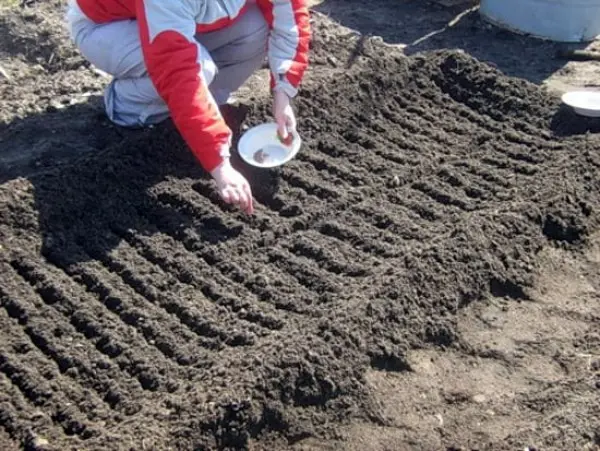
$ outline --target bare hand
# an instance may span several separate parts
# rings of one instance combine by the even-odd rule
[[[286,93],[278,90],[274,92],[273,112],[278,128],[278,133],[282,140],[286,141],[290,132],[295,131],[297,124],[293,109],[290,103],[290,99]]]
[[[225,159],[223,163],[216,168],[211,172],[212,178],[216,181],[219,194],[226,203],[239,206],[246,214],[253,214],[254,211],[252,194],[250,186],[244,176],[231,166],[229,159]]]

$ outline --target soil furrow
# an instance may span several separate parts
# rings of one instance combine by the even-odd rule
[[[437,62],[439,72],[432,74],[432,79],[444,93],[448,95],[457,102],[461,103],[472,109],[478,114],[488,116],[497,121],[523,124],[527,121],[528,126],[536,125],[544,129],[549,104],[555,102],[549,97],[545,96],[534,85],[528,84],[524,81],[520,83],[505,83],[494,69],[488,67],[484,68],[474,62],[452,55],[441,61]],[[522,97],[530,95],[527,101]]]
[[[529,128],[528,124],[521,123],[519,124],[512,124],[514,128],[505,131],[502,137],[509,146],[519,148],[527,153],[518,154],[518,159],[524,159],[529,158],[529,160],[524,160],[536,164],[542,164],[546,155],[535,156],[544,150],[547,154],[567,150],[561,142],[554,137],[549,136],[540,143],[541,139],[545,133],[541,133],[540,129],[535,130],[530,130],[530,133],[524,132]],[[532,152],[531,154],[527,152]]]
[[[192,182],[191,189],[193,190],[209,201],[213,206],[217,206],[222,209],[224,205],[215,187],[214,182],[207,180],[200,180]]]
[[[439,119],[444,120],[450,118],[455,118],[464,119],[474,126],[481,129],[482,133],[490,138],[502,137],[510,143],[517,144],[524,144],[535,148],[539,146],[539,142],[542,141],[544,147],[555,150],[562,149],[564,146],[548,131],[546,127],[537,126],[524,122],[512,122],[508,128],[505,120],[499,120],[486,115],[482,115],[468,105],[464,103],[456,101],[452,98],[448,99],[441,95],[435,95],[431,91],[425,96],[421,97],[421,106],[432,108],[445,114],[439,116]],[[414,101],[419,101],[417,97],[413,97]]]
[[[264,230],[269,227],[268,222],[280,217],[285,217],[286,204],[285,199],[273,192],[269,192],[269,187],[267,181],[268,176],[260,179],[259,183],[264,186],[258,187],[253,194],[254,202],[267,208],[260,211],[262,217],[241,217],[240,220],[254,228],[260,230]],[[208,181],[200,181],[192,183],[191,190],[199,195],[202,199],[207,200],[211,203],[213,210],[215,207],[223,210],[230,210],[226,213],[231,215],[231,208],[225,205],[217,191],[215,189],[214,184]],[[192,199],[196,197],[191,195],[193,194],[187,191]]]
[[[335,254],[320,242],[314,243],[315,236],[307,233],[302,237],[297,237],[289,244],[284,245],[291,253],[301,257],[304,257],[314,261],[318,267],[335,275],[339,275],[349,277],[363,277],[369,274],[369,270],[361,263],[356,263],[352,264],[350,260],[346,258],[336,248]]]
[[[89,291],[95,293],[105,305],[122,319],[125,324],[140,329],[146,340],[151,346],[155,346],[167,357],[177,362],[190,358],[182,354],[175,354],[173,339],[157,334],[158,324],[148,327],[159,319],[152,320],[140,309],[128,309],[124,304],[123,299],[129,299],[125,296],[113,295],[114,286],[106,285],[103,280],[97,277],[98,269],[87,271],[77,268],[73,270],[73,275],[81,278]],[[210,350],[220,349],[224,345],[230,344],[234,346],[253,343],[254,339],[252,335],[241,337],[230,337],[228,331],[216,322],[202,318],[199,314],[193,324],[193,330],[198,335],[206,340],[197,342]],[[152,361],[160,361],[157,355]],[[189,320],[187,324],[192,324]]]
[[[174,183],[165,190],[161,189],[160,185],[152,189],[153,193],[158,203],[156,206],[163,206],[164,210],[155,212],[156,217],[165,216],[169,216],[173,209],[184,216],[180,216],[184,221],[181,225],[193,226],[195,223],[201,225],[203,233],[202,240],[208,243],[215,243],[232,239],[238,237],[242,231],[244,224],[231,217],[227,217],[226,213],[219,211],[205,197],[198,195],[194,195],[194,192],[186,186],[181,186],[176,183]]]
[[[325,171],[331,174],[340,182],[345,186],[350,187],[359,187],[366,184],[370,178],[368,172],[366,171],[355,170],[351,172],[338,165],[330,158],[327,159],[314,156],[308,153],[300,153],[298,156],[298,160],[306,162],[310,164],[318,171]]]
[[[3,345],[0,345],[1,352],[0,357],[0,372],[10,379],[14,387],[18,388],[34,407],[47,406],[51,403],[52,391],[49,382],[45,381],[41,376],[30,371],[26,366],[21,364],[18,359],[9,355]],[[47,361],[44,366],[38,365],[37,371],[41,372],[44,371],[48,372],[50,367]]]
[[[323,276],[322,272],[317,263],[307,258],[296,257],[289,252],[280,248],[278,249],[270,249],[266,252],[269,258],[269,264],[275,264],[294,278],[303,286],[310,291],[315,293],[315,300],[325,295],[329,295],[340,292],[343,283],[339,275],[330,272],[326,272],[327,276]]]
[[[395,229],[394,223],[386,223],[385,216],[377,216],[376,213],[373,217],[363,214],[369,208],[359,205],[354,208],[350,208],[346,211],[342,212],[338,215],[338,220],[353,227],[363,229],[364,238],[388,244],[397,249],[403,248],[407,241],[411,241],[410,232],[403,234],[395,234],[392,229]],[[356,214],[359,210],[361,214]]]
[[[81,405],[82,412],[91,420],[107,420],[114,415],[109,411],[115,408],[117,399],[122,399],[122,392],[112,391],[109,383],[105,379],[102,388],[93,383],[97,382],[99,367],[93,369],[74,356],[75,352],[69,352],[69,348],[55,344],[61,340],[55,337],[60,329],[56,328],[51,334],[52,327],[43,319],[29,313],[26,321],[20,320],[21,332],[27,336],[32,344],[47,358],[55,362],[54,373],[48,373],[47,378],[52,376],[52,381],[58,377],[57,370],[74,382],[66,382],[64,377],[60,378],[65,384],[69,384],[73,391],[71,398],[77,405]],[[18,343],[18,353],[27,355],[22,358],[28,360],[36,358],[39,363],[39,368],[44,368],[44,359],[36,355],[32,347],[26,344],[24,336],[13,334],[11,338],[11,343]],[[136,413],[140,408],[132,404],[121,410],[128,415]],[[85,348],[83,343],[75,342],[70,345],[76,348]],[[97,393],[92,393],[90,389]]]
[[[181,365],[189,365],[191,356],[198,352],[193,351],[186,346],[180,346],[179,342],[187,343],[187,334],[179,334],[179,321],[175,322],[170,315],[155,306],[153,300],[139,296],[137,292],[124,283],[121,277],[113,272],[114,265],[107,263],[107,258],[104,251],[106,245],[97,238],[86,240],[83,246],[92,259],[98,260],[80,264],[72,270],[72,275],[81,278],[89,291],[97,295],[107,308],[120,317],[124,323],[137,329],[149,344],[156,347],[165,357]],[[210,333],[205,336],[208,340],[204,344],[200,339],[196,344],[204,345],[209,349],[214,349],[215,345],[210,339],[214,337],[214,333]],[[101,262],[102,266],[97,263]]]
[[[231,215],[231,207],[223,207],[224,203],[220,200],[208,198],[194,189],[190,189],[186,186],[181,187],[176,184],[153,189],[158,205],[164,207],[165,211],[175,209],[183,224],[187,225],[200,236],[204,246],[216,244],[237,239],[238,248],[242,253],[244,242],[251,241],[250,234],[256,235],[265,230],[269,229],[274,220],[281,217],[285,217],[287,208],[282,206],[277,215],[265,211],[263,219],[249,218],[245,215],[239,216],[239,220],[230,218],[217,218],[214,214],[215,207],[230,209],[228,214]],[[171,223],[167,221],[157,211],[155,223],[167,224],[173,228]],[[203,204],[216,202],[207,208]],[[240,237],[245,228],[245,233]],[[210,230],[210,234],[204,232]]]
[[[465,119],[478,128],[494,133],[499,133],[503,128],[489,118],[484,118],[476,114],[470,109],[462,104],[456,102],[444,95],[439,91],[428,91],[415,93],[413,90],[399,90],[398,94],[395,94],[392,99],[399,106],[413,117],[424,120],[425,128],[436,128],[448,124],[449,128],[444,130],[450,134],[456,134],[467,137],[467,133],[468,127],[459,127],[458,125]],[[395,108],[388,101],[388,108]]]
[[[501,157],[501,156],[487,154],[489,155],[483,156],[479,159],[480,164],[493,168],[494,172],[498,172],[498,169],[505,171],[514,176],[526,176],[528,177],[533,176],[538,172],[538,168],[534,166],[523,164],[519,164],[511,160],[505,156]]]
[[[488,144],[487,149],[495,151],[498,156],[502,156],[512,163],[516,171],[526,174],[531,175],[535,174],[541,162],[552,163],[555,157],[546,151],[546,155],[535,156],[532,149],[528,149],[516,148],[516,146],[511,146],[500,140],[496,140],[495,142]],[[534,149],[539,153],[541,152],[538,146]]]
[[[468,197],[479,199],[490,202],[497,200],[504,200],[512,198],[511,188],[513,185],[510,179],[501,179],[498,174],[493,174],[480,166],[469,161],[460,161],[458,162],[452,162],[450,166],[443,169],[444,179],[457,178],[464,178],[465,182],[459,186]]]
[[[403,207],[417,214],[422,219],[429,223],[429,228],[445,228],[446,224],[440,222],[440,218],[444,217],[443,213],[435,208],[439,205],[433,202],[430,196],[422,192],[405,187],[401,190],[389,191],[385,193],[387,201],[390,205],[389,209],[395,209],[397,205]]]
[[[194,202],[190,202],[185,195],[163,192],[156,195],[156,201],[150,211],[144,213],[144,217],[151,223],[159,224],[167,230],[178,240],[185,241],[187,232],[192,231],[200,234],[204,243],[211,244],[227,241],[237,238],[242,231],[243,225],[228,226],[210,210],[206,210],[200,207]]]
[[[85,341],[72,341],[75,339],[84,339],[66,324],[58,318],[53,318],[52,312],[45,309],[43,317],[37,316],[32,310],[28,310],[7,295],[3,301],[5,308],[11,317],[18,319],[19,323],[30,340],[41,352],[54,361],[60,372],[72,378],[77,384],[95,391],[100,399],[112,409],[123,410],[130,414],[136,413],[138,407],[129,403],[125,409],[118,404],[126,398],[126,391],[119,387],[118,379],[112,381],[110,376],[104,374],[106,369],[110,369],[110,364],[103,359],[98,359],[93,363],[88,362],[94,353],[86,348]],[[52,318],[54,322],[48,322],[45,318]],[[13,316],[19,311],[19,317]],[[64,340],[62,334],[66,334]]]
[[[308,194],[303,190],[286,186],[285,195],[277,193],[278,187],[269,186],[269,178],[275,178],[276,171],[267,176],[262,175],[260,176],[255,175],[257,182],[253,189],[253,193],[255,202],[267,208],[260,211],[262,217],[244,218],[241,219],[247,224],[262,231],[273,226],[277,223],[279,218],[288,218],[297,216],[303,213],[300,207]],[[223,202],[212,184],[200,181],[193,184],[192,189],[203,197],[209,199],[211,203],[221,209],[224,209]],[[252,181],[252,175],[248,176]]]
[[[437,136],[439,135],[448,137],[455,141],[465,141],[470,139],[470,131],[462,126],[453,116],[447,114],[444,109],[440,109],[434,110],[436,114],[432,114],[425,104],[422,107],[410,106],[405,109],[405,112],[411,115],[420,124],[423,129],[435,130],[437,133],[431,134]],[[440,138],[438,141],[442,141]]]
[[[344,130],[342,139],[350,143],[350,146],[332,146],[330,142],[319,138],[314,148],[320,153],[330,158],[338,160],[342,159],[352,163],[354,167],[362,169],[371,174],[382,174],[392,169],[408,171],[420,162],[415,158],[414,160],[405,155],[406,151],[419,152],[420,146],[402,138],[395,134],[391,136],[378,130],[369,137],[356,135],[356,132],[351,132]],[[387,149],[392,146],[402,150],[402,153],[390,151]]]
[[[234,219],[222,217],[220,213],[215,213],[214,206],[205,206],[206,199],[186,187],[181,187],[174,183],[174,186],[161,188],[156,186],[153,190],[156,201],[152,209],[142,215],[151,222],[168,226],[169,230],[176,232],[179,240],[183,240],[188,229],[199,232],[202,237],[202,241],[210,245],[237,239],[242,232],[244,224]],[[179,227],[175,228],[178,223]]]
[[[220,305],[230,309],[241,319],[271,330],[280,330],[283,326],[283,321],[271,314],[261,311],[248,302],[243,305],[234,304],[221,297],[208,302],[199,298],[189,285],[181,283],[178,278],[159,267],[140,255],[136,249],[123,240],[105,259],[108,266],[121,277],[123,281],[143,297],[159,305],[167,312],[177,317],[180,322],[193,332],[195,322],[189,313],[190,308],[201,308],[204,315],[210,312],[219,313],[213,305]],[[194,338],[181,331],[180,335],[185,343]],[[191,327],[187,324],[191,322]]]
[[[128,286],[141,297],[151,303],[159,306],[167,313],[173,316],[179,324],[172,321],[166,315],[158,314],[161,318],[165,318],[168,329],[176,337],[186,343],[196,340],[193,344],[210,349],[215,347],[215,342],[205,335],[198,335],[194,330],[198,327],[185,327],[187,322],[186,317],[181,315],[182,305],[170,296],[163,295],[161,289],[162,285],[159,281],[157,288],[154,277],[136,274],[140,265],[153,266],[146,260],[142,258],[136,259],[134,264],[132,264],[134,250],[123,251],[124,246],[121,242],[118,247],[112,250],[110,255],[99,256],[97,260],[102,262],[108,270],[119,276],[122,282]],[[153,267],[149,270],[157,277],[161,277],[161,282],[166,280],[171,290],[179,295],[183,290],[173,286],[176,279],[169,280],[169,275]],[[182,350],[164,350],[170,353],[177,352],[177,360],[188,360],[190,355],[186,356],[186,348],[184,345]],[[199,349],[195,349],[196,354]]]
[[[440,111],[440,118],[447,115],[462,121],[466,121],[475,128],[483,132],[496,135],[502,132],[504,128],[503,124],[494,120],[490,117],[480,115],[475,111],[462,103],[454,101],[450,96],[446,96],[442,91],[435,90],[431,90],[418,95],[411,95],[410,100],[420,102],[423,107],[432,110],[436,110]]]
[[[477,208],[469,198],[462,198],[458,192],[450,192],[456,190],[450,190],[448,185],[444,186],[439,186],[439,184],[425,181],[412,183],[411,188],[417,191],[424,193],[432,199],[440,204],[445,208],[451,207],[455,207],[465,212],[475,211]]]
[[[472,164],[464,160],[456,161],[452,161],[442,167],[437,171],[434,183],[439,184],[441,189],[446,185],[448,190],[453,191],[456,197],[461,197],[463,192],[467,197],[476,201],[484,200],[490,197],[506,197],[507,192],[506,187],[510,185],[509,181],[502,179],[495,175],[488,173],[481,169],[480,165]],[[492,180],[497,183],[489,183],[485,178]],[[482,172],[486,177],[481,176]]]
[[[545,133],[540,133],[541,129],[533,129],[526,124],[521,124],[517,130],[493,126],[474,113],[468,114],[460,109],[461,104],[456,104],[452,102],[443,104],[443,108],[433,108],[421,99],[408,95],[410,101],[420,103],[420,106],[416,107],[405,101],[404,110],[423,123],[423,129],[441,129],[448,135],[470,139],[471,135],[464,126],[457,121],[455,115],[448,114],[448,110],[459,114],[484,130],[492,133],[489,137],[501,137],[509,143],[523,146],[529,151],[535,152],[539,147],[540,136]],[[555,142],[551,137],[547,136],[543,148],[555,150],[562,149],[562,145]],[[512,157],[518,160],[530,158],[529,162],[536,163],[543,161],[543,157],[535,158],[528,154],[516,154]],[[435,116],[429,113],[432,111],[437,112]],[[396,101],[400,100],[395,96]]]
[[[424,240],[428,238],[431,233],[427,224],[420,215],[408,208],[395,206],[387,209],[368,203],[354,206],[350,210],[354,216],[362,219],[368,224],[385,233],[383,241],[393,244],[402,245],[404,241]],[[395,214],[391,214],[392,208]]]
[[[145,312],[146,307],[144,302],[137,308],[129,306],[127,301],[129,297],[125,294],[121,293],[117,285],[111,285],[116,279],[107,272],[103,272],[103,268],[97,261],[93,261],[62,268],[76,282],[80,284],[85,291],[93,296],[113,314],[121,320],[125,326],[128,326],[140,332],[136,339],[131,339],[138,334],[129,334],[131,346],[146,348],[145,353],[149,358],[146,362],[153,361],[153,367],[159,367],[158,372],[164,373],[169,371],[169,366],[164,359],[170,359],[177,363],[179,357],[175,353],[169,338],[161,335],[155,322]],[[155,370],[150,370],[147,375],[140,377],[140,382],[149,386],[158,384],[159,375],[151,376]],[[128,371],[138,373],[141,372],[132,368]],[[152,352],[152,348],[156,349],[160,354]],[[147,362],[141,366],[149,366]],[[74,255],[73,250],[70,255]]]
[[[180,224],[187,219],[178,219],[178,213],[174,212],[168,219],[161,217],[153,217],[158,230],[170,237],[168,241],[154,244],[155,249],[175,248],[171,255],[179,256],[196,255],[200,257],[203,264],[199,274],[203,274],[216,282],[217,286],[229,287],[233,284],[237,287],[242,287],[241,292],[247,296],[248,292],[252,293],[252,297],[274,307],[279,311],[284,311],[296,313],[303,313],[302,307],[290,302],[289,298],[282,292],[260,282],[253,275],[258,272],[258,262],[248,262],[244,264],[245,268],[233,268],[227,263],[229,257],[220,253],[216,247],[209,247],[192,229],[186,229],[184,233],[173,227],[170,223]],[[189,260],[184,263],[166,254],[162,257],[152,256],[154,246],[148,242],[145,245],[147,253],[143,255],[151,261],[162,262],[165,268],[173,268],[174,273],[179,275],[181,281],[188,284],[192,279],[208,298],[214,297],[219,290],[207,289],[205,279],[196,279],[192,274]],[[201,263],[194,259],[193,267]],[[153,215],[148,215],[149,220]]]
[[[1,442],[4,450],[29,449],[35,444],[35,439],[39,437],[52,440],[53,439],[60,440],[64,435],[64,430],[52,421],[51,416],[44,411],[30,403],[20,390],[13,385],[11,380],[3,373],[0,372],[0,425],[11,439],[15,442],[14,449],[9,442]],[[18,443],[20,447],[15,446]]]
[[[300,165],[298,172],[302,172],[313,171],[320,174],[321,182],[317,188],[312,188],[310,193],[306,192],[314,195],[318,192],[318,197],[322,197],[324,194],[328,199],[331,195],[326,192],[336,190],[337,194],[336,199],[344,194],[350,195],[355,186],[349,181],[342,178],[333,171],[320,167],[307,159],[298,157],[293,163],[295,169]],[[328,187],[323,190],[323,186]],[[295,180],[291,183],[297,183]]]
[[[265,197],[260,189],[256,189],[254,193],[254,200],[256,204],[267,207],[261,211],[261,215],[270,218],[276,218],[277,214],[285,205],[283,199],[274,193],[268,193]],[[202,198],[208,200],[213,206],[222,210],[227,209],[227,214],[231,214],[231,209],[223,201],[212,183],[205,181],[197,181],[192,184],[191,189]],[[260,229],[264,222],[253,216],[252,218],[240,218],[244,222]],[[266,192],[268,188],[262,187]],[[265,180],[261,181],[266,184]]]
[[[434,155],[451,155],[447,145],[437,141],[429,135],[425,134],[416,126],[412,120],[405,119],[399,114],[394,111],[382,110],[383,119],[379,121],[367,131],[360,131],[362,127],[355,129],[348,129],[346,124],[341,123],[339,126],[344,130],[342,134],[343,139],[354,147],[359,158],[351,161],[355,162],[371,152],[385,161],[376,163],[392,162],[402,167],[421,160],[424,152]],[[410,151],[409,155],[405,156],[389,150],[390,148],[402,151]]]
[[[418,117],[414,117],[410,115],[406,115],[404,110],[401,114],[388,110],[382,109],[382,113],[389,122],[391,127],[396,127],[400,129],[405,133],[407,132],[411,135],[404,134],[405,137],[412,136],[417,136],[436,144],[437,152],[442,154],[451,155],[451,150],[456,143],[450,139],[450,135],[426,123],[424,127]]]
[[[104,417],[101,407],[90,399],[89,393],[79,391],[58,372],[55,363],[41,352],[35,352],[36,347],[30,347],[26,350],[21,346],[22,353],[17,355],[9,350],[8,341],[21,344],[27,338],[16,332],[12,324],[13,320],[9,319],[4,312],[0,312],[0,322],[6,341],[0,342],[0,371],[10,379],[13,385],[18,388],[33,405],[46,411],[51,417],[54,423],[59,424],[68,436],[76,435],[85,440],[97,434],[89,418]],[[66,397],[69,402],[63,403],[55,398],[56,392]]]
[[[223,300],[216,287],[220,285],[227,287],[233,282],[221,275],[219,271],[215,270],[202,259],[196,259],[186,258],[190,253],[181,242],[167,234],[158,230],[150,237],[135,233],[129,230],[124,230],[115,225],[112,230],[117,235],[121,237],[149,263],[158,267],[166,274],[171,274],[180,282],[185,285],[189,285],[198,290],[211,301],[218,304]],[[230,302],[225,301],[226,304],[239,309],[244,308],[244,304],[232,297]],[[194,268],[199,267],[199,271],[204,277],[197,276]],[[182,256],[185,261],[179,261]],[[255,297],[251,293],[249,297]]]
[[[95,347],[101,352],[116,362],[121,369],[138,380],[140,385],[144,390],[155,391],[161,386],[167,385],[163,378],[147,358],[136,356],[132,350],[132,346],[139,346],[148,349],[149,345],[144,345],[136,335],[131,333],[131,328],[120,321],[116,323],[114,314],[110,313],[94,296],[90,296],[86,289],[68,275],[63,268],[70,266],[65,262],[69,257],[53,252],[46,255],[48,259],[59,271],[48,272],[49,267],[43,267],[26,257],[13,260],[12,265],[23,278],[37,291],[47,304],[51,305],[56,303],[62,307],[61,312],[65,314],[78,331],[94,342]],[[68,292],[63,289],[65,285],[70,288]],[[76,296],[70,295],[77,292]],[[58,281],[63,285],[59,286]]]
[[[351,244],[347,241],[322,233],[321,229],[325,227],[324,223],[319,223],[314,228],[307,230],[301,235],[294,236],[290,241],[293,245],[297,242],[305,242],[317,252],[335,252],[337,257],[346,265],[350,268],[356,267],[359,271],[365,266],[362,270],[369,272],[368,268],[380,265],[384,257],[380,255],[376,256],[369,252],[365,252],[358,246]]]
[[[377,148],[373,151],[387,162],[390,161],[395,161],[399,163],[403,163],[410,169],[423,165],[423,161],[422,156],[425,151],[432,155],[446,155],[444,146],[422,135],[416,135],[402,132],[402,129],[393,129],[395,133],[378,134],[376,139],[380,139],[385,148]]]
[[[322,223],[318,226],[318,231],[322,234],[340,241],[371,255],[384,258],[392,258],[399,255],[397,250],[392,246],[386,243],[382,243],[375,237],[370,238],[368,233],[357,234],[352,228],[332,220],[329,220]]]
[[[95,390],[101,398],[112,408],[133,413],[140,407],[128,397],[138,395],[139,385],[123,381],[119,374],[119,369],[86,338],[73,324],[65,319],[65,309],[70,311],[70,307],[57,305],[57,303],[45,304],[31,286],[19,283],[20,278],[7,278],[15,270],[6,266],[4,274],[6,284],[0,291],[2,295],[2,305],[10,317],[17,319],[20,324],[27,327],[25,331],[36,346],[43,345],[43,351],[55,360],[62,373],[74,367],[75,372],[69,373],[85,387]],[[53,335],[47,335],[51,330]]]
[[[501,172],[497,171],[493,171],[481,166],[477,160],[470,159],[468,160],[464,160],[453,162],[452,165],[462,171],[466,171],[468,173],[471,180],[477,180],[477,182],[483,186],[488,188],[489,191],[493,192],[499,189],[506,190],[511,189],[514,185],[514,181],[507,177],[503,177]]]
[[[297,163],[294,171],[288,168],[282,169],[281,174],[282,179],[290,186],[294,188],[300,188],[309,195],[314,197],[321,201],[326,201],[337,200],[344,196],[344,193],[333,185],[322,180],[317,176],[317,172],[313,167],[306,164]],[[299,174],[305,174],[304,176]]]
[[[501,199],[499,200],[510,198],[510,194],[505,190],[484,181],[476,177],[471,176],[468,172],[459,170],[455,167],[451,168],[445,167],[437,173],[439,182],[451,186],[453,190],[457,190],[459,198],[465,196],[477,202],[479,208],[483,208],[490,200]]]

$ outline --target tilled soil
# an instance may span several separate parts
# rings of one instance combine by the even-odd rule
[[[413,371],[408,350],[458,347],[456,317],[465,307],[491,295],[521,302],[529,300],[539,252],[550,242],[568,248],[582,245],[598,225],[598,123],[577,119],[534,85],[505,76],[459,52],[442,52],[408,58],[375,41],[345,49],[353,57],[352,67],[309,79],[296,102],[304,146],[297,159],[279,170],[253,170],[235,161],[252,182],[258,206],[256,215],[250,219],[224,206],[170,124],[125,135],[86,110],[89,122],[98,124],[87,142],[104,142],[94,153],[68,166],[9,181],[0,186],[0,382],[0,423],[12,441],[33,449],[197,449],[236,448],[281,449],[311,438],[336,439],[340,426],[358,420],[385,426],[387,420],[365,377],[367,371],[405,373]],[[245,127],[267,120],[269,105],[259,98],[250,100]],[[4,127],[3,136],[23,140],[22,131],[44,121],[41,115]],[[600,439],[600,430],[591,425],[587,437],[569,438],[571,446]],[[315,42],[316,51],[328,35],[325,27]]]

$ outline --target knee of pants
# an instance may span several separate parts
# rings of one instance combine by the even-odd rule
[[[169,116],[168,107],[160,96],[149,76],[135,78],[114,78],[105,90],[105,109],[110,120],[118,125],[128,127],[140,127],[161,122]],[[199,45],[197,60],[201,68],[200,75],[207,88],[212,82],[218,71],[216,64],[205,49]]]
[[[120,126],[136,128],[159,123],[165,120],[169,115],[168,107],[160,97],[149,77],[143,77],[139,78],[119,79],[113,79],[105,89],[104,98],[105,110],[108,117],[112,122]]]

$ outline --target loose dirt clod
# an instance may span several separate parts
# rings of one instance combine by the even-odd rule
[[[267,153],[265,153],[263,149],[260,149],[254,153],[253,157],[254,161],[255,161],[260,164],[263,164],[268,158],[269,157]]]
[[[32,446],[35,450],[44,451],[49,448],[50,444],[48,440],[43,437],[35,437],[32,441]]]
[[[9,82],[13,81],[12,80],[11,78],[8,74],[5,69],[3,69],[0,65],[0,76],[7,80]]]

